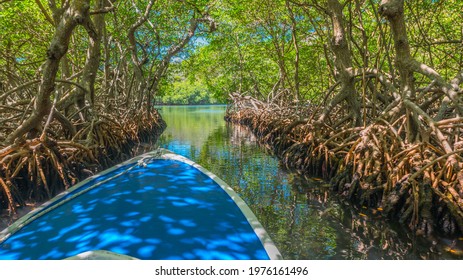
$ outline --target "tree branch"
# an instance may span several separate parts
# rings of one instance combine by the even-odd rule
[[[42,6],[41,0],[35,0],[35,1],[37,4],[39,8],[42,12],[48,22],[54,26],[55,26],[56,23],[54,21],[48,13],[43,5]]]

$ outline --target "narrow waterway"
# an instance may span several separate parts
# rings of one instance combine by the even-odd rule
[[[281,167],[276,159],[259,146],[252,134],[245,128],[228,124],[223,120],[226,106],[164,106],[159,109],[168,126],[159,141],[159,145],[194,161],[216,174],[229,184],[248,204],[271,236],[283,255],[285,259],[449,259],[462,258],[458,249],[463,239],[438,239],[432,240],[415,237],[403,229],[401,225],[380,218],[380,212],[375,209],[356,209],[340,202],[330,195],[329,187],[320,180],[304,178]]]

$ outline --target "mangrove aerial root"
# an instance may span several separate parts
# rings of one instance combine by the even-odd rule
[[[56,135],[48,134],[44,137],[38,137],[31,139],[24,139],[6,147],[2,147],[0,151],[0,208],[7,208],[13,214],[18,206],[23,206],[29,201],[35,202],[49,199],[64,189],[68,188],[79,181],[103,169],[134,156],[134,147],[137,143],[156,140],[165,128],[165,123],[156,110],[150,113],[142,112],[137,114],[133,112],[118,116],[102,113],[91,122],[80,126],[80,130],[69,140]],[[56,122],[51,125],[60,125]]]
[[[463,122],[461,118],[449,119],[438,122],[434,128],[434,133],[426,126],[428,140],[409,144],[404,139],[406,124],[405,118],[401,117],[386,119],[380,118],[368,125],[362,127],[352,126],[352,122],[328,120],[322,123],[317,123],[317,116],[311,116],[310,106],[302,115],[300,110],[290,106],[283,108],[279,105],[265,103],[251,97],[232,94],[233,104],[227,111],[225,119],[230,122],[248,127],[258,137],[259,141],[273,152],[285,166],[302,173],[320,177],[329,180],[334,190],[346,199],[364,207],[368,207],[381,212],[384,217],[396,219],[407,225],[418,234],[430,234],[437,228],[449,234],[463,231],[463,151],[460,146],[463,141],[462,133],[455,133],[455,128]],[[339,120],[344,119],[347,113],[338,107],[329,118]],[[450,143],[441,142],[441,134],[452,135],[444,139],[457,139]]]

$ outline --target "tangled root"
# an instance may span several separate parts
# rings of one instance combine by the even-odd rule
[[[49,199],[64,189],[68,188],[83,179],[103,169],[134,156],[133,146],[141,141],[155,141],[166,127],[165,123],[156,111],[149,114],[138,114],[134,117],[129,114],[120,118],[108,115],[100,115],[98,119],[81,128],[71,140],[55,140],[50,134],[46,137],[30,139],[11,145],[0,150],[0,206],[4,209],[8,208],[11,213],[15,213],[16,207],[25,205],[27,201],[37,202]],[[118,119],[117,123],[114,119]]]
[[[287,167],[302,173],[323,178],[330,181],[333,188],[340,196],[364,207],[369,207],[381,212],[384,217],[399,220],[417,233],[425,235],[430,234],[437,229],[448,234],[463,232],[463,151],[456,149],[453,154],[446,153],[437,142],[426,141],[416,144],[408,144],[403,141],[404,119],[397,119],[393,125],[382,119],[365,127],[355,127],[341,126],[336,129],[309,121],[310,112],[306,112],[307,119],[301,119],[301,114],[287,107],[282,113],[281,108],[276,109],[269,104],[260,104],[256,109],[235,101],[235,105],[227,110],[225,120],[230,122],[248,127],[256,135],[260,142],[272,151],[282,162]]]

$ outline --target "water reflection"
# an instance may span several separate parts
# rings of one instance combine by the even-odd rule
[[[223,120],[226,106],[166,106],[159,110],[169,126],[160,139],[160,146],[189,158],[205,167],[220,177],[235,189],[251,208],[271,236],[285,259],[450,259],[461,258],[460,250],[463,240],[430,240],[414,237],[398,225],[380,218],[380,212],[375,209],[357,209],[339,202],[330,195],[328,187],[318,180],[305,178],[287,171],[279,165],[277,160],[269,155],[259,146],[251,133],[245,128],[227,125]]]
[[[179,150],[183,152],[190,152],[194,154],[200,151],[195,148],[200,148],[208,139],[208,138],[217,127],[224,125],[223,116],[225,106],[163,106],[161,112],[169,118],[168,129],[163,134],[163,138],[165,143],[169,142]]]

